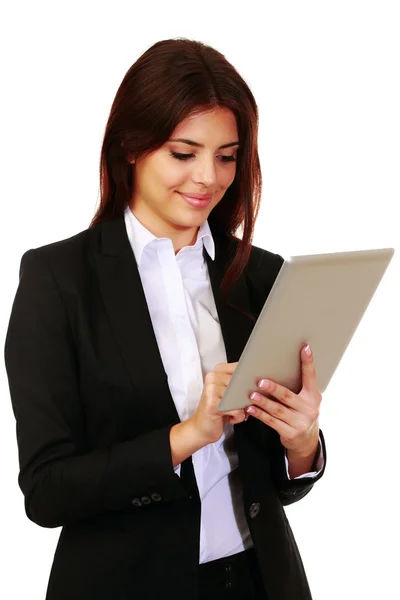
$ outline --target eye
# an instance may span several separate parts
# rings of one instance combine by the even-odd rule
[[[170,154],[175,158],[179,160],[186,160],[194,156],[193,154],[184,154],[171,151]],[[236,158],[232,155],[230,156],[221,156],[222,162],[226,163],[229,162],[236,162]]]

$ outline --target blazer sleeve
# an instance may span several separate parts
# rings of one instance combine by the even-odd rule
[[[123,510],[138,510],[138,500],[145,496],[160,503],[187,497],[188,493],[173,468],[169,439],[171,425],[103,449],[89,450],[85,444],[85,413],[80,397],[76,353],[68,316],[57,283],[46,264],[40,251],[36,249],[26,251],[21,260],[18,287],[12,307],[5,343],[5,361],[13,410],[15,417],[20,470],[18,482],[25,498],[25,510],[29,519],[44,527],[55,527],[110,511]]]
[[[323,475],[326,465],[326,450],[324,436],[320,429],[320,437],[324,459],[323,469],[315,476],[310,476],[299,479],[289,479],[287,475],[285,461],[285,450],[276,431],[266,425],[264,427],[269,429],[267,437],[267,451],[270,458],[271,473],[274,484],[281,502],[284,506],[292,504],[301,499],[310,492],[314,485]]]

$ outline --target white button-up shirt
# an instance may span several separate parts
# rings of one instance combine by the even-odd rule
[[[214,240],[207,220],[199,229],[196,243],[192,246],[183,247],[176,255],[170,238],[158,238],[143,226],[127,205],[124,216],[127,233],[138,267],[158,346],[168,381],[170,391],[181,421],[188,420],[195,411],[203,391],[205,374],[213,370],[218,363],[228,362],[207,267],[203,254],[203,245],[213,261],[215,254]],[[218,442],[206,445],[192,455],[193,466],[202,504],[200,536],[200,563],[206,562],[237,553],[253,545],[245,516],[242,500],[242,489],[238,475],[238,460],[234,442],[233,426],[227,423],[222,436]],[[179,476],[180,468],[179,464],[175,469]],[[317,468],[322,468],[321,457]]]

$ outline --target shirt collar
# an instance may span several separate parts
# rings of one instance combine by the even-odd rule
[[[158,238],[145,227],[137,218],[130,209],[127,204],[124,213],[124,218],[128,237],[138,265],[140,265],[140,261],[145,247],[152,243],[156,243],[170,238]],[[207,219],[200,227],[198,233],[196,243],[190,247],[199,251],[204,246],[210,257],[213,261],[215,258],[215,245],[211,230]]]

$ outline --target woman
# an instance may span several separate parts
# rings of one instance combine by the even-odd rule
[[[283,508],[306,495],[324,471],[324,440],[318,426],[318,409],[321,401],[309,348],[302,349],[303,387],[299,396],[272,382],[249,401],[248,409],[219,414],[217,407],[284,259],[251,244],[261,193],[261,175],[257,147],[258,109],[249,87],[222,54],[200,42],[173,38],[156,43],[141,56],[125,75],[111,108],[101,153],[101,202],[89,228],[68,239],[26,251],[21,260],[20,279],[7,332],[5,358],[17,431],[20,466],[19,483],[24,495],[27,517],[43,527],[62,527],[45,600],[126,600],[136,598],[309,600],[311,596],[301,559]],[[242,240],[234,234],[242,226]]]

